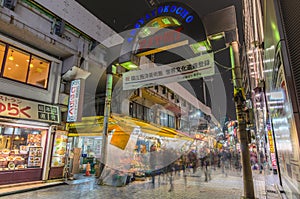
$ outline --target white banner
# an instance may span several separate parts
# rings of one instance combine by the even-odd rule
[[[146,69],[142,70],[128,71],[130,72],[123,73],[123,90],[137,89],[138,88],[152,86],[158,84],[162,85],[163,84],[174,82],[178,82],[209,76],[213,75],[215,73],[214,64],[214,60],[213,53],[208,54],[204,54],[197,57],[177,62],[166,65]]]
[[[8,96],[0,94],[0,116],[22,119],[28,119],[32,120],[39,121],[54,123],[60,123],[60,113],[59,106],[51,105],[32,101],[26,100],[19,98]]]
[[[67,122],[76,122],[78,118],[79,107],[80,95],[80,90],[81,80],[80,79],[74,80],[71,82],[70,93],[68,109]]]

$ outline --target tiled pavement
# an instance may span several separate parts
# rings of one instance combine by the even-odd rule
[[[201,172],[199,172],[194,175],[188,175],[184,177],[181,172],[181,175],[172,176],[172,180],[174,189],[170,190],[171,186],[169,177],[167,176],[156,177],[156,182],[154,186],[150,181],[136,181],[124,187],[98,186],[95,182],[95,177],[86,177],[78,180],[68,181],[68,186],[67,184],[37,190],[0,197],[2,199],[37,199],[82,199],[96,198],[111,199],[156,199],[160,198],[167,199],[194,199],[198,198],[209,199],[215,199],[219,198],[226,199],[239,199],[243,194],[243,181],[241,176],[235,173],[231,173],[227,176],[217,171],[212,171],[212,180],[208,182],[204,182],[204,176],[200,176]],[[271,192],[272,187],[264,186],[266,185],[265,181],[266,179],[264,175],[254,173],[254,185],[256,197],[260,199],[276,199],[281,197]]]

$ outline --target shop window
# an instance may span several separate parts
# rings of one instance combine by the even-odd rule
[[[168,114],[161,112],[160,115],[160,125],[164,126],[168,126]]]
[[[0,67],[5,67],[2,69],[3,73],[1,76],[7,78],[38,87],[43,88],[47,88],[50,66],[50,62],[31,54],[14,47],[9,46],[6,53],[5,49],[5,45],[0,43]],[[5,59],[4,61],[4,57],[6,57]]]
[[[34,56],[32,56],[29,67],[28,82],[28,83],[39,87],[46,88],[47,86],[47,81],[49,70],[50,63],[47,61],[46,61]]]
[[[168,115],[168,126],[172,128],[175,128],[175,120],[174,116]]]
[[[22,82],[26,82],[26,78],[28,70],[30,55],[21,51],[18,50],[10,47],[8,50],[8,53],[6,59],[3,76],[8,78]]]
[[[0,44],[0,74],[1,72],[2,67],[5,51],[5,44],[1,43]]]
[[[2,126],[0,129],[0,171],[14,170],[18,170],[32,168],[41,168],[42,166],[43,155],[46,138],[47,130],[32,129],[22,128],[7,126]]]

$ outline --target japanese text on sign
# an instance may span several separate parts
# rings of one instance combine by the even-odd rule
[[[136,89],[142,87],[150,86],[155,84],[164,84],[174,82],[178,82],[213,75],[214,73],[214,61],[213,54],[205,54],[200,56],[186,60],[152,68],[148,68],[147,70],[139,70],[127,72],[123,74],[123,89],[125,90]]]
[[[59,108],[58,106],[51,105],[40,103],[35,102],[18,98],[4,95],[0,94],[0,116],[16,118],[24,119],[28,119],[47,122],[56,123],[60,123]]]

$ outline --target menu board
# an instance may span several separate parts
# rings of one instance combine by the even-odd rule
[[[42,157],[42,152],[43,148],[41,147],[29,147],[28,164],[28,168],[32,168],[41,167]]]
[[[28,134],[27,141],[27,145],[30,146],[41,146],[41,141],[42,135],[40,134]]]
[[[52,156],[51,167],[60,167],[64,166],[65,162],[65,156],[67,145],[68,136],[67,135],[67,131],[56,131],[55,136],[53,147],[53,152]]]

